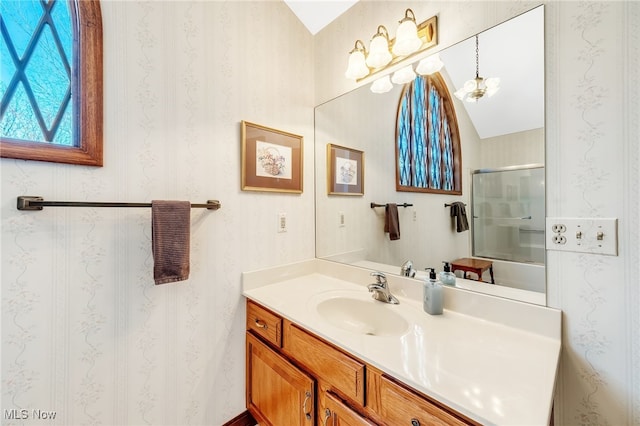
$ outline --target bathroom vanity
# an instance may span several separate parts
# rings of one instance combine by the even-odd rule
[[[243,274],[244,294],[247,298],[246,347],[247,380],[246,385],[247,408],[261,424],[286,425],[366,425],[370,424],[413,425],[549,424],[560,345],[560,311],[457,289],[445,289],[445,313],[432,317],[421,310],[421,285],[414,280],[389,276],[391,291],[400,301],[399,306],[374,301],[365,286],[374,281],[367,269],[316,259],[309,261]]]

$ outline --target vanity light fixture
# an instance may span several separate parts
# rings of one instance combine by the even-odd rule
[[[400,69],[395,72],[391,78],[391,81],[396,84],[400,85],[408,83],[414,80],[416,76],[416,74],[413,69],[414,68],[410,65]]]
[[[422,75],[427,75],[432,74],[441,70],[444,65],[440,58],[438,54],[435,54],[421,60],[416,68],[416,73]]]
[[[438,54],[435,54],[421,60],[416,67],[414,72],[412,65],[409,65],[396,71],[391,78],[388,74],[379,78],[373,82],[370,88],[371,91],[379,94],[389,92],[393,87],[393,83],[400,85],[408,83],[414,80],[417,74],[422,75],[429,75],[441,70],[444,64],[440,59]]]
[[[366,50],[364,44],[361,40],[357,40],[355,43],[354,49],[350,51],[348,67],[345,76],[350,79],[360,79],[368,75],[370,71],[366,64],[365,60]]]
[[[383,25],[379,25],[376,33],[373,37],[370,44],[369,53],[367,56],[366,61],[367,66],[371,68],[380,68],[385,66],[392,60],[392,56],[389,50],[389,42],[388,31]]]
[[[437,17],[435,16],[417,25],[414,13],[411,9],[407,9],[403,19],[399,21],[400,24],[396,32],[396,37],[391,40],[386,26],[379,25],[376,32],[372,38],[369,47],[369,51],[367,51],[364,44],[361,40],[357,40],[354,47],[349,53],[349,62],[345,77],[359,81],[364,78],[373,75],[399,63],[427,49],[437,45]]]
[[[415,19],[415,15],[411,9],[407,9],[405,12],[405,17],[399,21],[400,24],[396,32],[396,39],[392,49],[393,54],[397,56],[406,56],[417,51],[422,44],[422,40],[418,36],[418,31]]]
[[[388,92],[394,87],[391,81],[389,75],[384,75],[386,76],[381,77],[373,82],[370,89],[373,93],[377,93],[379,94]]]
[[[475,36],[476,46],[476,74],[475,79],[471,79],[465,82],[464,86],[455,92],[454,94],[458,99],[469,102],[476,102],[485,95],[489,97],[493,96],[499,89],[500,79],[495,77],[489,78],[484,78],[479,76],[479,42],[478,35]]]

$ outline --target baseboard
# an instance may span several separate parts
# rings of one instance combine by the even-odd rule
[[[257,422],[249,412],[250,411],[245,411],[228,422],[221,426],[253,426],[257,425]]]

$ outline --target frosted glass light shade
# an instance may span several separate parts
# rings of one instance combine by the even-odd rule
[[[441,70],[444,64],[440,59],[438,54],[433,55],[421,60],[416,68],[416,73],[422,75],[427,75],[432,74]]]
[[[405,56],[414,52],[420,48],[422,44],[422,40],[418,36],[417,27],[415,21],[408,19],[401,22],[396,32],[396,38],[392,50],[393,53],[398,56]]]
[[[370,90],[374,93],[385,93],[389,91],[393,88],[393,84],[391,83],[389,75],[385,75],[372,83]]]
[[[500,79],[498,78],[488,78],[485,80],[486,90],[486,94],[490,97],[494,95],[495,93],[499,91]]]
[[[369,69],[366,64],[365,59],[364,53],[360,50],[354,50],[349,56],[348,68],[345,73],[345,76],[350,79],[358,79],[364,77],[369,74]]]
[[[392,56],[389,50],[388,42],[387,38],[383,35],[379,34],[374,37],[373,38],[370,44],[369,53],[366,59],[366,63],[369,67],[374,68],[378,68],[383,67],[388,64],[392,60]]]
[[[415,72],[413,70],[412,66],[408,66],[403,68],[402,68],[395,72],[392,77],[391,81],[396,84],[405,84],[410,82],[414,80],[416,76]]]

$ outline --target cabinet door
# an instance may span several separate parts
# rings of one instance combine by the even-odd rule
[[[360,415],[331,393],[325,393],[325,408],[321,416],[323,426],[371,426],[376,425]]]
[[[286,426],[310,426],[314,424],[315,385],[314,380],[256,338],[251,333],[247,333],[246,348],[246,400],[248,409],[260,425]]]

